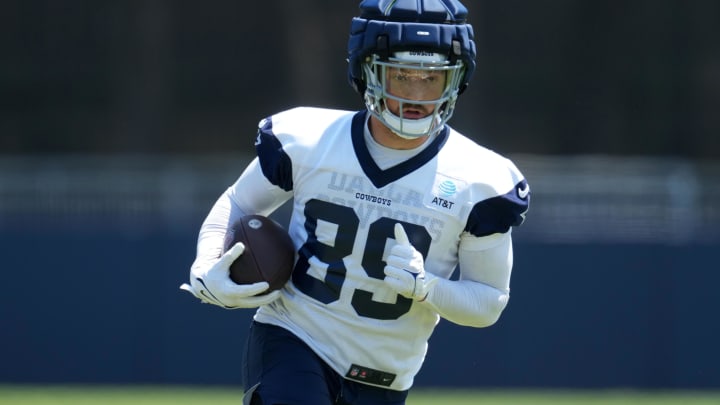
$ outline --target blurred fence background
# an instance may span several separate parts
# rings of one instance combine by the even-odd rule
[[[167,0],[99,1],[4,0],[0,20],[0,268],[4,287],[0,299],[0,382],[166,383],[238,384],[240,353],[251,311],[225,311],[201,304],[178,289],[194,256],[196,232],[212,202],[239,174],[250,158],[256,123],[261,117],[298,104],[361,109],[360,100],[345,83],[345,45],[349,20],[357,11],[356,1],[175,2]],[[461,97],[452,125],[481,143],[513,158],[533,186],[533,203],[526,223],[514,233],[516,256],[510,304],[498,325],[480,331],[441,322],[417,382],[419,386],[720,388],[719,264],[720,220],[720,3],[712,1],[552,1],[467,1],[478,44],[478,70],[469,91]]]

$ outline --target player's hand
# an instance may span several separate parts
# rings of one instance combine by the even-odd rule
[[[278,298],[280,291],[274,291],[264,295],[256,295],[266,291],[269,287],[268,282],[262,282],[245,285],[238,285],[229,278],[229,267],[243,252],[245,248],[244,244],[237,243],[216,261],[208,263],[194,264],[191,270],[190,279],[190,284],[184,284],[179,287],[183,290],[188,291],[203,302],[220,306],[227,309],[252,308],[267,304]]]
[[[404,229],[400,223],[396,223],[394,229],[395,238],[397,243],[391,248],[384,270],[386,276],[384,280],[387,284],[401,295],[407,298],[411,298],[418,301],[423,301],[438,280],[434,275],[425,272],[422,254],[415,249],[410,243],[407,235]]]

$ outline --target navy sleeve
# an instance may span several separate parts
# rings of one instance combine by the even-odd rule
[[[261,122],[258,130],[258,134],[255,143],[256,152],[259,160],[262,171],[265,176],[270,182],[286,191],[290,191],[293,189],[292,170],[292,162],[290,158],[284,150],[280,141],[273,132],[272,127],[272,120],[268,118]]]
[[[477,203],[472,209],[467,222],[465,230],[470,233],[478,237],[487,236],[496,233],[506,233],[513,226],[520,226],[525,219],[525,215],[529,207],[530,197],[530,190],[526,180],[522,180],[510,191],[506,194],[487,199]]]

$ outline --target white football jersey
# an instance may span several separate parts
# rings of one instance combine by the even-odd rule
[[[283,290],[280,299],[258,309],[255,320],[287,328],[305,342],[338,373],[350,379],[397,390],[409,389],[424,359],[428,340],[439,320],[439,315],[428,307],[397,294],[383,282],[385,259],[394,242],[393,225],[401,222],[413,246],[424,255],[426,272],[449,279],[457,265],[459,240],[465,231],[479,237],[506,232],[523,221],[528,202],[528,186],[522,175],[509,160],[477,144],[447,127],[420,152],[408,160],[384,170],[377,166],[370,155],[364,137],[367,113],[310,108],[298,108],[283,112],[261,121],[256,146],[263,173],[271,183],[293,194],[292,215],[288,229],[299,253],[291,280]]]

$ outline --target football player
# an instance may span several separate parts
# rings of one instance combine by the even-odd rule
[[[495,323],[508,302],[512,261],[511,227],[522,224],[530,199],[528,183],[512,162],[463,136],[447,124],[476,67],[472,27],[466,22],[467,10],[458,0],[387,1],[365,0],[360,5],[360,15],[352,20],[348,49],[348,77],[353,88],[362,95],[366,106],[361,112],[298,107],[261,120],[255,143],[257,156],[233,184],[220,196],[201,227],[189,284],[182,287],[204,301],[226,308],[258,308],[250,328],[243,369],[244,404],[403,404],[425,357],[428,340],[441,317],[457,324],[481,328]],[[267,282],[238,286],[228,279],[228,265],[243,252],[242,243],[222,254],[226,226],[247,214],[268,215],[292,198],[292,214],[288,228],[298,253],[291,280],[280,290],[258,295],[268,288]],[[457,266],[460,277],[450,279]]]

